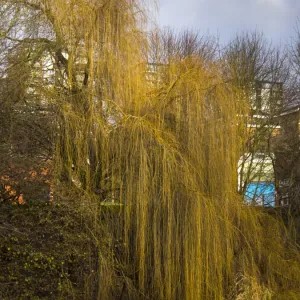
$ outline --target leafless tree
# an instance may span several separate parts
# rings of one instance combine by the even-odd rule
[[[224,71],[229,80],[240,90],[243,97],[249,104],[249,109],[243,119],[245,130],[243,134],[248,136],[248,142],[243,146],[241,159],[239,163],[240,176],[239,185],[239,190],[243,195],[247,188],[247,184],[253,180],[266,180],[266,177],[261,173],[263,168],[258,166],[265,164],[264,159],[257,162],[256,153],[262,154],[272,160],[273,167],[275,167],[276,159],[274,155],[278,142],[278,138],[280,123],[280,115],[286,106],[285,99],[286,92],[285,88],[291,77],[287,54],[285,50],[274,46],[266,39],[262,33],[256,31],[252,32],[246,32],[236,36],[228,45],[224,50],[223,57],[225,61],[225,66]],[[275,178],[273,182],[277,182]]]
[[[150,63],[161,64],[167,64],[173,59],[183,59],[190,56],[196,56],[201,57],[205,61],[211,61],[216,58],[217,54],[218,47],[217,38],[207,35],[202,35],[198,32],[190,30],[185,30],[181,32],[177,32],[168,28],[166,28],[161,30],[157,30],[150,33],[149,38],[149,46],[148,59]]]

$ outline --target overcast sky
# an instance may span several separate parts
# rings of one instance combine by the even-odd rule
[[[208,32],[213,35],[219,34],[221,44],[225,43],[238,32],[248,30],[254,30],[263,31],[266,37],[269,37],[276,44],[284,44],[294,35],[297,18],[300,17],[300,0],[160,0],[159,23],[160,27],[169,26],[176,29],[189,28],[200,30],[200,33],[206,34]]]

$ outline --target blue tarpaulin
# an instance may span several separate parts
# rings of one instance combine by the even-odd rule
[[[252,182],[248,184],[247,185],[247,186],[245,194],[245,199],[246,203],[254,205],[260,205],[270,207],[275,206],[275,186],[273,183],[267,182]]]

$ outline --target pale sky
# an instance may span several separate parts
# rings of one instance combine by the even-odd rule
[[[276,44],[284,44],[294,36],[297,19],[300,18],[300,0],[160,0],[159,21],[160,27],[168,26],[179,30],[189,28],[199,30],[203,34],[209,33],[213,35],[219,35],[221,43],[225,43],[238,32],[248,30],[256,30],[261,31]]]

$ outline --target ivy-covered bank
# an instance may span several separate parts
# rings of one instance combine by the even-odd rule
[[[104,253],[108,241],[103,239],[103,245],[97,245],[87,228],[83,227],[82,221],[84,217],[79,208],[69,204],[51,204],[47,202],[35,202],[23,205],[1,204],[0,212],[0,299],[6,300],[19,299],[88,299],[95,299],[98,292],[93,288],[93,284],[97,278],[96,272],[98,256]]]

